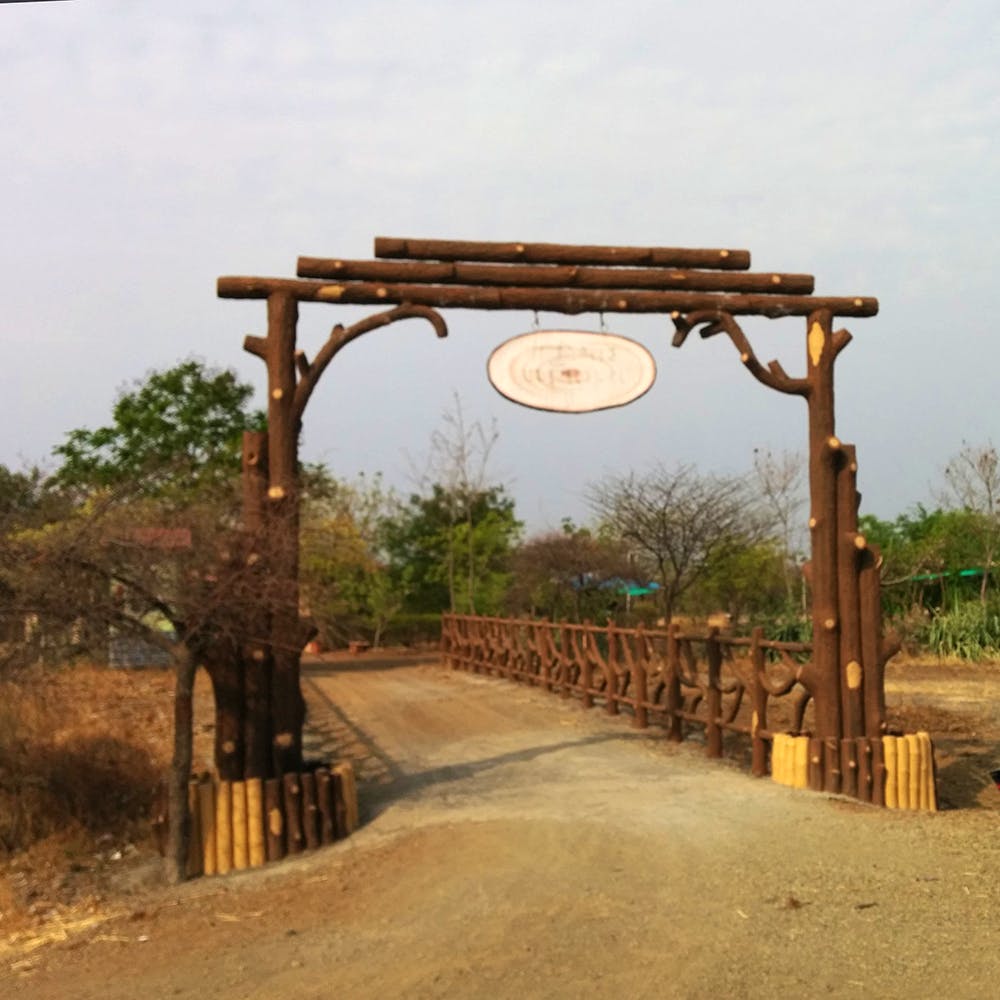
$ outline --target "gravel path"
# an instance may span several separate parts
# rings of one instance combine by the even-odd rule
[[[2,996],[131,998],[139,996],[413,998],[744,997],[988,997],[1000,972],[1000,850],[996,812],[974,809],[927,815],[890,812],[753,779],[734,766],[706,760],[696,742],[671,747],[657,734],[541,692],[426,665],[380,665],[312,668],[307,686],[314,752],[346,751],[360,768],[364,825],[348,842],[262,871],[134,897],[126,915],[44,952],[0,978]]]

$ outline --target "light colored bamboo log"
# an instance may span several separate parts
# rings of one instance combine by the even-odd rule
[[[897,780],[896,785],[898,808],[903,809],[911,808],[909,798],[910,760],[910,747],[904,735],[896,739],[897,759]]]
[[[216,787],[215,804],[216,848],[216,865],[218,874],[226,874],[231,870],[233,863],[233,839],[231,781],[220,781]]]
[[[936,792],[934,752],[933,743],[929,734],[925,731],[921,731],[916,734],[921,743],[923,751],[922,761],[925,767],[924,776],[924,791],[926,804],[922,807],[935,813],[938,809]]]
[[[793,787],[803,789],[808,788],[809,782],[809,739],[805,735],[794,738],[794,760]]]
[[[921,742],[915,734],[907,734],[905,738],[907,743],[910,765],[910,770],[908,790],[909,800],[909,808],[915,810],[922,808],[921,803],[921,780],[923,765],[921,761],[922,753]]]
[[[788,784],[787,771],[789,735],[782,733],[775,733],[772,739],[772,779],[779,784]]]
[[[245,785],[247,809],[247,830],[248,860],[250,867],[260,867],[265,863],[266,855],[264,824],[263,793],[263,781],[259,778],[246,779]]]
[[[334,769],[340,776],[345,809],[345,827],[348,835],[358,828],[359,816],[356,783],[352,764],[348,762],[341,762],[336,765]]]
[[[932,811],[931,801],[936,798],[933,789],[934,777],[933,746],[928,733],[918,731],[917,736],[921,749],[921,809],[925,811]]]
[[[204,875],[208,876],[217,874],[216,834],[215,821],[215,790],[213,781],[209,776],[199,781],[198,790],[201,840],[202,870]]]
[[[884,789],[885,807],[892,809],[899,808],[897,789],[897,776],[898,764],[897,741],[895,736],[886,735],[882,737],[885,777]]]
[[[232,835],[233,869],[238,870],[245,870],[249,865],[246,786],[244,782],[233,782],[231,786],[232,800]]]

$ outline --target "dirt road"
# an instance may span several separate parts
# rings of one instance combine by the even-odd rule
[[[204,879],[175,890],[136,891],[120,916],[35,953],[6,956],[0,995],[33,998],[223,997],[370,998],[785,997],[980,998],[991,994],[1000,973],[1000,828],[996,811],[980,808],[928,815],[895,813],[754,780],[737,768],[705,760],[697,743],[669,747],[655,731],[636,733],[626,723],[534,690],[421,665],[363,662],[353,665],[318,665],[307,682],[313,752],[353,756],[361,776],[364,827],[348,841],[296,861],[225,879]]]

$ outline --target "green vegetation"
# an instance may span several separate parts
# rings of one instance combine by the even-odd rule
[[[111,424],[94,430],[82,428],[69,431],[65,442],[53,450],[61,462],[55,478],[60,486],[86,493],[97,489],[141,485],[144,494],[153,495],[169,492],[196,492],[203,487],[229,483],[239,472],[242,430],[264,428],[264,414],[247,409],[254,387],[240,382],[232,371],[211,369],[198,360],[187,360],[170,369],[152,372],[129,389],[121,392],[113,408]]]
[[[657,623],[678,616],[698,620],[723,611],[740,631],[761,623],[771,635],[800,639],[808,634],[803,518],[803,459],[756,450],[747,476],[719,476],[688,466],[658,466],[591,484],[587,492],[595,521],[524,538],[513,500],[488,468],[498,430],[467,419],[457,396],[432,436],[419,487],[403,498],[375,474],[344,481],[320,465],[302,467],[301,578],[303,600],[327,648],[358,640],[379,644],[432,640],[440,612],[528,615],[579,620]],[[239,614],[221,615],[218,602],[234,608],[249,581],[227,555],[238,527],[240,440],[243,430],[261,428],[264,415],[251,409],[252,388],[227,372],[190,359],[122,390],[106,427],[71,430],[54,452],[60,463],[53,474],[0,468],[0,618],[8,650],[22,646],[25,633],[53,657],[102,651],[109,627],[164,642],[163,624],[188,637],[239,631]],[[938,505],[918,505],[888,521],[867,513],[860,529],[883,552],[884,612],[910,647],[944,656],[981,657],[1000,655],[1000,585],[994,567],[1000,530],[1000,464],[993,446],[963,446],[944,471]],[[189,582],[211,580],[215,603],[210,622],[204,615],[206,589]],[[191,536],[189,545],[173,547],[171,531]]]

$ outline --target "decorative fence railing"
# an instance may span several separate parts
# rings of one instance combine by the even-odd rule
[[[895,806],[906,800],[886,793],[885,739],[820,740],[810,736],[810,693],[799,680],[812,651],[811,644],[766,639],[759,627],[746,637],[729,636],[714,628],[692,632],[676,624],[664,629],[624,628],[611,623],[606,626],[444,614],[442,618],[442,652],[446,666],[535,685],[566,698],[578,698],[586,709],[600,702],[609,715],[631,712],[633,727],[644,729],[652,722],[664,727],[668,739],[680,742],[691,727],[703,730],[707,756],[722,757],[726,733],[744,736],[732,750],[745,756],[748,745],[751,773],[761,777],[771,772],[771,752],[775,737],[792,734],[807,742],[794,781],[785,767],[781,780],[817,790],[837,790],[874,804]],[[929,750],[930,780],[933,788],[933,756]]]

